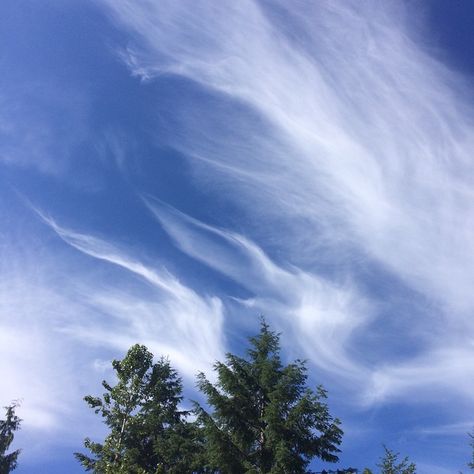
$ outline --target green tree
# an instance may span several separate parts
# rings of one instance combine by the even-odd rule
[[[342,433],[339,420],[331,416],[326,402],[327,392],[320,386],[314,391],[306,386],[307,376],[305,363],[298,360],[284,367],[281,361],[279,337],[262,319],[259,336],[249,338],[250,346],[245,359],[232,354],[227,354],[225,363],[217,362],[214,367],[218,380],[214,385],[201,373],[198,377],[198,387],[205,394],[208,404],[213,410],[212,415],[197,404],[197,411],[206,435],[208,456],[212,464],[223,474],[258,473],[304,473],[311,459],[315,457],[330,462],[338,461],[339,446],[342,440]]]
[[[416,466],[414,463],[410,463],[408,457],[405,457],[402,461],[398,462],[399,453],[396,453],[384,446],[385,453],[380,462],[379,466],[381,470],[381,474],[416,474]]]
[[[204,451],[200,442],[201,436],[197,425],[187,422],[186,418],[189,412],[180,410],[182,387],[181,380],[167,359],[162,358],[154,364],[152,355],[145,346],[135,345],[130,348],[123,361],[114,360],[112,364],[117,378],[117,383],[114,387],[104,380],[102,384],[106,391],[102,397],[85,396],[85,401],[96,413],[101,415],[110,432],[103,443],[94,442],[86,438],[84,444],[93,456],[76,453],[74,454],[87,471],[104,474],[148,474],[206,472],[199,467],[204,463],[200,454]]]
[[[471,434],[469,434],[470,438],[471,438],[470,445],[472,449],[472,459],[470,463],[468,463],[468,467],[473,470],[474,470],[474,432]]]
[[[17,407],[17,403],[13,403],[9,406],[5,407],[6,412],[4,420],[0,420],[0,474],[7,474],[14,470],[17,466],[20,449],[7,453],[14,439],[14,434],[19,429],[22,420],[14,413]]]

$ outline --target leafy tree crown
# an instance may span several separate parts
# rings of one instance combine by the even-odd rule
[[[181,380],[166,358],[161,358],[157,363],[153,363],[153,356],[144,345],[136,345],[131,347],[123,360],[114,360],[112,364],[118,382],[113,386],[104,380],[102,384],[106,391],[102,397],[86,396],[85,400],[96,414],[100,414],[109,429],[109,433],[103,443],[94,442],[87,437],[83,443],[90,452],[90,456],[80,453],[75,453],[76,457],[87,471],[110,474],[139,474],[180,473],[201,472],[193,467],[200,451],[198,427],[193,424],[187,423],[185,419],[189,412],[178,409],[182,398],[182,385]]]

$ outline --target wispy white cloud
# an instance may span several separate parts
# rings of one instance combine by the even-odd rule
[[[410,16],[400,3],[346,2],[300,3],[289,8],[282,3],[268,5],[250,0],[239,2],[199,2],[104,1],[120,25],[130,33],[131,44],[125,55],[134,73],[148,79],[165,74],[181,75],[194,81],[209,91],[219,93],[236,104],[222,111],[178,102],[174,118],[181,127],[167,140],[192,160],[200,178],[226,184],[228,199],[268,227],[278,222],[287,232],[271,239],[291,262],[318,261],[317,252],[323,247],[326,261],[340,262],[338,253],[355,247],[370,261],[376,262],[439,308],[435,313],[425,312],[402,329],[398,337],[411,334],[412,328],[430,327],[417,355],[403,363],[379,362],[370,391],[382,398],[435,384],[468,394],[472,386],[456,367],[467,368],[474,359],[472,345],[474,301],[472,287],[474,276],[474,166],[471,159],[473,111],[466,104],[471,96],[462,79],[421,48],[422,41],[408,20]],[[229,234],[224,239],[233,240],[236,254],[211,264],[239,279],[236,261],[243,248],[255,266],[256,280],[281,277],[281,269],[269,266],[248,243]],[[301,300],[301,314],[313,314],[318,296],[326,292],[312,289]],[[349,333],[358,323],[333,314],[336,328],[349,325]],[[179,244],[188,252],[194,252],[180,229]],[[320,278],[312,277],[306,288],[320,285]],[[309,315],[302,319],[313,325],[319,319]],[[434,380],[437,368],[448,377]]]
[[[453,423],[448,424],[436,425],[426,427],[422,427],[413,429],[412,432],[418,435],[433,436],[449,436],[466,435],[467,433],[471,433],[474,426],[474,419],[469,422]]]
[[[156,356],[169,356],[171,362],[186,380],[186,385],[192,388],[197,370],[209,371],[214,361],[223,357],[225,342],[223,333],[224,309],[221,299],[196,293],[163,268],[150,268],[113,244],[88,235],[70,231],[57,225],[52,219],[42,216],[43,220],[67,245],[52,237],[47,226],[36,224],[34,234],[29,224],[20,233],[23,237],[19,243],[13,236],[16,232],[11,229],[0,234],[0,379],[2,406],[15,399],[23,400],[18,414],[24,419],[23,428],[30,446],[39,442],[36,432],[48,433],[48,442],[54,443],[59,435],[79,443],[84,433],[98,431],[98,425],[92,427],[82,399],[84,395],[101,391],[100,379],[111,378],[110,363],[111,358],[120,358],[131,345],[138,342],[147,345]]]
[[[165,72],[183,75],[243,102],[263,116],[275,128],[263,130],[269,141],[282,134],[277,144],[287,143],[287,148],[279,153],[275,171],[270,168],[273,157],[259,151],[250,159],[241,158],[216,136],[207,144],[208,160],[217,162],[217,166],[227,165],[228,173],[252,175],[261,187],[251,192],[247,186],[244,206],[249,203],[249,194],[259,194],[262,214],[274,198],[289,220],[302,213],[306,218],[306,233],[314,231],[320,218],[343,221],[343,229],[368,252],[413,285],[457,308],[470,309],[474,303],[470,286],[474,264],[472,260],[473,172],[470,157],[472,111],[467,110],[452,88],[463,84],[442,65],[431,58],[411,39],[402,15],[394,7],[392,19],[380,6],[367,15],[372,3],[356,6],[349,2],[335,6],[328,2],[319,2],[317,7],[306,5],[285,12],[292,21],[299,41],[292,41],[274,25],[256,1],[220,2],[218,6],[203,2],[163,2],[111,2],[111,9],[137,39],[140,54],[133,59],[150,76]],[[203,149],[203,144],[192,140],[181,145],[190,156]],[[230,125],[239,136],[239,117],[232,116]],[[331,217],[325,208],[330,205]]]
[[[421,474],[448,474],[452,473],[452,469],[450,468],[440,466],[435,464],[425,463],[417,463],[417,471]]]
[[[1,402],[2,406],[15,399],[21,399],[20,415],[24,420],[23,425],[26,431],[30,433],[40,430],[49,432],[62,430],[65,426],[61,421],[68,419],[81,403],[82,394],[80,387],[84,368],[82,352],[73,353],[74,344],[59,332],[60,327],[73,318],[80,319],[83,313],[81,305],[69,297],[67,284],[58,285],[58,274],[59,266],[51,264],[53,260],[48,258],[45,248],[35,238],[15,245],[2,233],[0,237],[0,372]]]
[[[473,346],[459,347],[447,345],[425,351],[420,349],[420,355],[408,358],[403,362],[380,359],[376,364],[369,364],[355,352],[350,350],[354,345],[354,336],[368,336],[371,330],[370,324],[375,316],[375,309],[359,291],[352,280],[337,283],[294,267],[284,269],[276,264],[254,243],[240,235],[204,224],[155,199],[147,198],[145,202],[163,227],[182,251],[231,278],[256,296],[242,303],[268,315],[275,320],[284,330],[290,346],[296,346],[305,351],[312,363],[339,377],[353,387],[357,385],[362,402],[370,404],[414,392],[419,394],[437,393],[436,388],[448,386],[468,400],[474,389],[474,373],[471,361]]]
[[[149,198],[145,202],[163,227],[182,251],[231,278],[249,291],[252,296],[241,303],[263,313],[285,331],[285,338],[288,346],[295,345],[306,353],[316,365],[331,373],[335,373],[353,384],[356,379],[363,385],[368,370],[350,355],[350,340],[353,332],[362,329],[371,315],[370,306],[364,297],[357,293],[355,285],[349,281],[336,283],[294,267],[283,268],[274,262],[253,242],[241,235],[202,223],[155,199]]]
[[[471,400],[474,387],[474,367],[472,362],[474,346],[472,339],[470,344],[464,347],[446,346],[441,345],[438,349],[432,349],[418,357],[413,358],[404,363],[395,365],[389,364],[376,370],[372,377],[371,389],[367,396],[368,401],[374,401],[391,396],[398,396],[410,394],[426,394],[431,392],[431,396],[437,398],[439,394],[439,389],[447,386],[453,391],[461,395],[465,400]]]
[[[347,402],[383,403],[395,398],[408,401],[435,400],[452,416],[453,400],[463,399],[452,422],[472,412],[473,374],[474,186],[472,97],[462,79],[424,51],[405,3],[364,1],[272,2],[249,0],[211,2],[204,0],[100,0],[130,41],[120,55],[134,75],[147,82],[166,75],[185,77],[187,81],[160,111],[159,144],[177,149],[188,159],[201,192],[226,202],[211,226],[149,197],[144,201],[180,250],[237,283],[250,297],[237,300],[253,313],[263,312],[285,335],[283,342],[298,356],[303,355],[344,385],[338,393]],[[86,433],[81,396],[95,392],[111,357],[120,357],[133,342],[146,343],[156,355],[165,354],[190,382],[198,369],[205,370],[224,354],[226,329],[233,330],[237,322],[226,318],[225,296],[206,294],[147,259],[108,236],[99,239],[93,230],[75,232],[43,216],[54,235],[29,230],[5,243],[10,224],[19,217],[10,209],[0,232],[0,376],[3,401],[23,397],[22,413],[27,428],[61,432],[65,427]],[[96,164],[113,156],[130,184],[142,154],[132,146],[134,129],[122,133],[111,123],[98,127],[95,144],[89,132],[92,95],[80,82],[60,87],[47,73],[43,79],[10,85],[6,94],[0,95],[0,166],[10,170],[32,169],[57,178],[69,170],[66,186],[76,186],[83,168],[83,146],[92,152],[85,179],[94,190],[101,187]],[[407,295],[430,308],[401,314],[395,301],[382,301],[389,293],[383,280],[374,292],[355,280],[358,271],[373,283],[382,273],[405,285]],[[79,216],[67,218],[77,228],[90,229]],[[31,236],[36,232],[48,241],[40,244]],[[133,147],[134,168],[126,166]],[[236,213],[222,214],[228,202]],[[84,209],[78,199],[70,209]],[[213,212],[204,205],[200,217]],[[388,313],[397,322],[380,320]],[[68,211],[64,202],[57,215]],[[14,105],[11,97],[23,97]]]
[[[109,287],[99,291],[93,291],[84,299],[94,310],[106,315],[115,320],[115,324],[103,324],[95,322],[86,326],[71,324],[65,330],[70,334],[91,343],[115,346],[125,350],[136,341],[144,343],[157,354],[168,355],[176,367],[187,377],[192,378],[200,370],[207,371],[224,352],[223,327],[223,305],[219,298],[212,296],[202,296],[183,284],[164,268],[152,268],[143,264],[116,246],[101,239],[85,234],[71,231],[60,226],[50,218],[43,217],[46,223],[68,244],[87,255],[122,268],[127,274],[136,275],[151,287],[151,295],[141,292],[137,294],[118,288]]]

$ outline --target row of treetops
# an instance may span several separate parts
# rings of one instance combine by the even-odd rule
[[[224,362],[215,362],[216,383],[211,383],[202,372],[197,377],[197,385],[207,401],[205,407],[194,401],[190,410],[182,409],[182,381],[166,357],[154,362],[153,356],[145,346],[136,344],[130,348],[123,360],[114,360],[112,364],[116,377],[116,385],[102,381],[105,392],[101,397],[85,396],[85,402],[102,418],[108,429],[108,434],[101,443],[85,438],[84,445],[89,454],[74,453],[86,471],[101,474],[261,474],[289,474],[312,473],[309,467],[312,460],[329,463],[338,462],[343,433],[339,419],[332,417],[328,407],[326,390],[320,385],[314,390],[307,386],[307,368],[304,361],[297,360],[287,366],[283,364],[280,355],[280,335],[271,330],[262,318],[259,335],[249,338],[249,345],[245,358],[228,353]],[[15,405],[7,407],[6,420],[0,420],[0,474],[9,473],[17,466],[19,450],[6,454],[21,421],[15,414]],[[400,460],[398,454],[384,447],[385,452],[378,464],[381,474],[414,474],[417,467],[406,458]],[[324,469],[319,473],[359,473],[359,469],[348,467],[341,469]],[[473,441],[473,460],[467,465],[474,470],[474,445]],[[370,470],[365,468],[363,474],[371,474]]]

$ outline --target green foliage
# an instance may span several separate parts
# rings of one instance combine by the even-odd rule
[[[309,474],[356,474],[358,473],[358,469],[354,468],[346,468],[348,469],[324,470],[320,471],[322,472],[313,473],[313,471],[308,471]],[[371,474],[370,470],[368,474]]]
[[[362,472],[362,474],[373,474],[371,470],[369,468],[365,468]]]
[[[22,420],[14,413],[17,406],[17,404],[13,402],[10,406],[4,407],[6,411],[5,419],[0,421],[0,474],[7,474],[14,470],[17,466],[17,461],[21,450],[19,449],[7,454],[7,452],[13,441],[15,432],[19,429]]]
[[[103,443],[96,443],[87,438],[84,443],[92,456],[76,453],[74,454],[87,471],[104,474],[157,474],[166,473],[175,474],[205,471],[199,469],[194,465],[202,465],[199,427],[186,421],[187,412],[179,410],[182,388],[181,380],[165,358],[154,364],[152,355],[145,346],[133,345],[123,360],[111,362],[117,377],[117,384],[112,386],[104,380],[102,384],[106,391],[102,397],[85,396],[85,400],[95,413],[101,415],[110,432]]]
[[[470,463],[468,463],[468,467],[473,470],[474,470],[474,431],[471,435],[470,433],[469,435],[471,439],[470,445],[472,449],[472,458]]]
[[[320,385],[315,392],[306,386],[307,377],[305,363],[299,360],[284,367],[280,358],[279,335],[271,331],[266,323],[262,321],[259,335],[250,339],[250,346],[244,359],[228,353],[225,363],[217,362],[214,367],[217,374],[217,384],[211,384],[202,373],[198,377],[198,387],[206,395],[208,404],[214,409],[212,415],[197,405],[198,417],[204,427],[210,461],[222,474],[247,473],[304,473],[311,459],[315,457],[331,462],[338,461],[339,446],[342,440],[342,432],[339,421],[331,416],[326,401],[327,393]]]
[[[398,458],[399,454],[392,451],[385,446],[384,447],[385,453],[381,460],[380,464],[377,465],[381,470],[381,474],[416,474],[416,465],[413,463],[409,463],[408,457],[406,457],[398,463]]]

